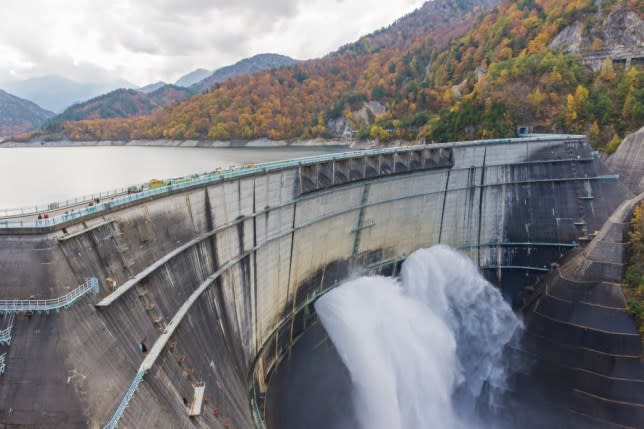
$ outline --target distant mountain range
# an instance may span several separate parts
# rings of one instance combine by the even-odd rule
[[[210,76],[213,72],[212,70],[208,70],[201,68],[199,68],[183,76],[174,83],[178,86],[189,87]]]
[[[119,89],[84,102],[76,104],[68,108],[61,114],[51,119],[48,124],[49,128],[66,121],[73,121],[85,119],[114,118],[124,118],[149,114],[160,108],[166,107],[173,103],[184,99],[194,94],[190,89],[172,85],[161,84],[161,87],[146,93],[141,90],[125,89]]]
[[[44,109],[34,103],[12,95],[0,89],[0,137],[14,135],[35,129],[39,127],[48,119],[55,115],[54,113]]]
[[[147,94],[151,93],[159,89],[164,86],[168,85],[168,84],[162,81],[161,81],[146,85],[137,89],[137,91]]]
[[[187,87],[180,85],[169,85],[162,81],[150,84],[137,89],[118,89],[83,102],[75,104],[68,108],[64,112],[50,120],[47,125],[48,131],[57,131],[64,122],[88,119],[104,119],[125,118],[145,115],[201,92],[206,91],[213,86],[224,81],[238,76],[292,64],[297,61],[285,56],[274,54],[261,54],[240,61],[232,65],[221,68],[211,73],[204,69],[198,69],[177,80],[185,85],[206,74],[206,78]]]
[[[618,53],[629,49],[633,55],[644,45],[644,9],[641,1],[610,2],[551,0],[433,0],[388,26],[347,45],[326,56],[273,70],[230,79],[224,84],[216,85],[217,79],[232,76],[225,67],[194,86],[204,93],[137,119],[83,123],[65,122],[62,134],[79,140],[160,138],[175,139],[248,140],[256,138],[283,139],[343,137],[387,141],[395,139],[438,142],[511,136],[519,125],[528,124],[537,132],[587,134],[593,147],[609,152],[615,149],[623,136],[641,127],[644,122],[644,67],[635,57],[629,64]]]
[[[58,76],[53,75],[17,81],[0,82],[0,88],[19,97],[30,100],[45,109],[58,113],[75,103],[84,101],[119,88],[132,88],[135,86],[125,80],[121,80],[99,83],[95,82],[91,83],[84,83],[78,82]]]
[[[242,60],[232,65],[223,67],[216,70],[207,77],[192,85],[192,88],[199,92],[208,90],[218,83],[246,74],[250,74],[258,72],[292,65],[296,63],[297,61],[287,56],[270,53],[256,55]]]

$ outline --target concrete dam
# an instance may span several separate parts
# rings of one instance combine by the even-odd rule
[[[639,334],[619,300],[619,263],[602,265],[610,290],[603,292],[595,283],[594,305],[584,307],[582,320],[570,320],[570,313],[580,312],[584,282],[561,274],[567,260],[610,235],[600,233],[606,221],[632,194],[611,174],[581,136],[536,136],[525,138],[437,144],[345,153],[249,167],[242,170],[215,174],[116,199],[38,222],[26,217],[0,220],[0,411],[0,427],[15,428],[263,428],[268,411],[265,400],[273,374],[288,351],[314,321],[313,300],[355,272],[395,275],[405,257],[415,250],[442,242],[466,252],[517,311],[525,311],[528,328],[522,351],[537,363],[516,378],[518,387],[540,380],[540,389],[517,389],[514,401],[539,402],[546,409],[559,409],[572,427],[637,427],[643,420],[644,395]],[[566,297],[542,299],[545,282]],[[610,300],[613,313],[604,326],[605,300]],[[613,249],[622,241],[614,231]]]

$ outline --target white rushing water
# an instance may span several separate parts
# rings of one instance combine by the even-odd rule
[[[345,283],[318,300],[315,306],[320,319],[352,377],[354,406],[361,429],[378,429],[469,428],[482,425],[473,418],[474,406],[487,382],[493,392],[503,387],[507,373],[501,362],[503,348],[521,328],[522,324],[496,288],[483,279],[471,259],[446,246],[440,245],[414,252],[403,264],[400,281],[384,277],[362,277]]]

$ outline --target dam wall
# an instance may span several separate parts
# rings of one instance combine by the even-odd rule
[[[551,271],[551,264],[591,237],[629,193],[603,166],[581,136],[557,136],[441,144],[321,157],[261,168],[164,192],[96,210],[81,217],[0,230],[0,300],[62,297],[90,278],[98,279],[99,294],[88,294],[59,312],[32,311],[16,314],[10,346],[0,346],[0,354],[6,353],[4,374],[0,375],[0,423],[8,427],[67,427],[249,428],[261,421],[261,407],[250,410],[249,392],[261,400],[268,376],[283,353],[306,326],[305,316],[290,318],[318,294],[350,275],[375,266],[394,268],[399,261],[418,248],[444,243],[464,250],[517,308],[531,298],[531,284]],[[205,387],[202,407],[190,417],[191,406],[201,401],[197,387]]]
[[[587,428],[640,427],[644,417],[644,364],[642,360],[642,339],[632,314],[628,310],[621,283],[628,258],[625,244],[630,228],[630,220],[635,206],[644,199],[644,193],[623,202],[609,218],[603,227],[588,245],[570,253],[555,270],[543,279],[537,287],[544,291],[527,313],[522,352],[532,364],[529,373],[519,375],[512,401],[530,398],[526,402],[539,405],[532,409],[538,416],[523,413],[526,420],[538,418],[545,422],[547,416],[555,416],[557,412],[570,421],[566,426]]]

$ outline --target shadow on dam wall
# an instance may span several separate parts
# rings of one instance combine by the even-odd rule
[[[398,262],[416,249],[443,242],[466,252],[517,308],[531,296],[530,284],[550,271],[550,264],[595,233],[628,193],[606,170],[581,138],[541,138],[437,145],[365,157],[341,158],[249,175],[177,191],[45,230],[0,231],[0,295],[2,299],[60,297],[93,276],[100,281],[98,297],[84,297],[61,312],[17,314],[10,346],[0,346],[0,354],[6,353],[6,369],[0,380],[0,424],[30,427],[101,427],[118,414],[118,427],[203,428],[250,428],[263,416],[252,413],[248,396],[263,400],[268,375],[306,325],[306,315],[289,318],[309,301],[359,266],[380,265],[392,271]],[[198,385],[206,386],[199,416],[187,415]]]

